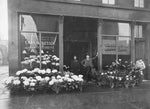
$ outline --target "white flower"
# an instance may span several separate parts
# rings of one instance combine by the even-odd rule
[[[21,79],[26,80],[27,80],[27,77],[23,76],[22,75]]]
[[[50,63],[53,65],[56,65],[56,63],[54,62]]]
[[[13,83],[15,85],[19,85],[21,83],[20,80],[14,80]]]
[[[36,83],[32,82],[30,84],[31,88],[32,87],[36,85]]]
[[[25,69],[21,71],[23,72],[24,73],[25,73],[29,70]]]
[[[31,74],[33,72],[31,71],[27,71],[27,73]]]
[[[65,77],[69,77],[69,74],[66,74]]]
[[[26,80],[22,83],[26,86],[30,85],[29,84],[29,81],[27,80]]]
[[[44,81],[49,81],[50,80],[50,76],[49,78],[48,76],[44,78],[46,80]]]
[[[36,78],[39,82],[40,81],[42,80],[41,76],[36,76]]]
[[[23,72],[21,71],[17,71],[16,74],[18,76]]]
[[[49,85],[53,85],[54,83],[54,81],[50,81],[49,84]]]
[[[110,77],[113,79],[116,77],[112,76]]]
[[[50,77],[53,79],[56,79],[55,76]]]
[[[120,82],[122,79],[122,77],[119,77]]]
[[[72,75],[74,76],[71,76],[72,79],[77,80],[78,80],[78,76],[76,75]]]
[[[57,69],[55,69],[51,71],[53,72],[51,73],[57,73],[58,72]]]
[[[110,72],[110,74],[113,74],[113,72]]]
[[[126,79],[127,80],[129,80],[128,76]]]
[[[54,83],[59,81],[56,79],[52,79],[51,81],[55,82]]]
[[[58,74],[57,79],[60,79],[62,77],[59,75]]]
[[[69,82],[73,82],[74,80],[70,78],[68,78],[67,81]]]
[[[26,50],[23,50],[22,52],[23,54],[27,54]]]
[[[45,70],[41,70],[41,74],[45,74],[47,72]]]
[[[59,63],[56,63],[56,66],[59,66]]]
[[[15,77],[11,76],[5,79],[7,80],[4,80],[4,83],[8,85],[8,84],[12,83],[12,82],[14,78]]]
[[[63,81],[63,79],[58,79],[58,82],[62,83]]]
[[[83,78],[83,75],[78,75],[79,78]]]
[[[46,65],[48,63],[46,61],[42,61],[42,64]]]
[[[32,71],[35,72],[37,72],[41,69],[37,68],[36,68]]]
[[[83,82],[83,78],[78,78],[78,81]]]
[[[49,73],[47,74],[51,73],[51,69],[46,69],[46,73]]]

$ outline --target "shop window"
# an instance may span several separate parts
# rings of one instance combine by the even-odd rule
[[[144,0],[134,0],[134,6],[137,7],[143,8],[144,6]]]
[[[56,55],[54,56],[58,57],[59,53],[58,28],[58,17],[54,16],[38,15],[24,15],[24,14],[19,16],[20,18],[20,23],[19,21],[20,27],[20,44],[21,56],[21,60],[22,68],[28,68],[32,69],[36,67],[41,68],[48,67],[46,66],[49,61],[50,56]],[[37,64],[34,64],[35,63]]]
[[[135,38],[143,38],[143,26],[141,25],[135,25]]]
[[[130,50],[131,34],[130,27],[129,23],[112,22],[110,21],[105,21],[103,22],[102,35],[103,33],[102,38],[102,57],[103,69],[106,65],[110,65],[112,61],[114,61],[120,59],[121,59],[125,61],[130,61]]]
[[[130,27],[128,23],[122,23],[114,22],[106,21],[103,23],[102,34],[107,35],[113,35],[126,36],[130,36]]]
[[[115,4],[115,0],[102,0],[103,5],[104,4],[108,4],[113,5]]]

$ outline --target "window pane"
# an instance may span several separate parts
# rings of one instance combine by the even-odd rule
[[[105,54],[116,54],[116,37],[108,36],[103,36],[102,41],[102,53]]]
[[[28,56],[31,54],[34,55],[38,55],[39,53],[39,49],[40,43],[39,34],[35,33],[21,33],[21,48],[22,54],[26,54],[27,57]],[[26,50],[26,53],[25,52]]]
[[[144,7],[144,0],[140,0],[140,7]]]
[[[124,36],[131,36],[130,29],[130,27],[128,23],[118,23],[119,27],[119,35]]]
[[[102,3],[107,4],[108,4],[108,0],[102,0]]]
[[[143,36],[143,26],[141,25],[135,25],[135,38],[142,38]]]
[[[140,1],[138,0],[134,0],[134,5],[135,7],[139,7]]]
[[[142,26],[139,26],[139,38],[142,38],[143,36],[143,30]]]
[[[138,27],[139,26],[135,25],[134,30],[135,35],[133,36],[136,38],[138,38],[139,34],[138,33]]]
[[[129,55],[130,53],[130,38],[126,37],[119,37],[118,40],[117,44],[118,48],[118,54],[125,55]]]
[[[45,31],[54,32],[58,32],[58,17],[54,16],[42,15],[21,15],[20,18],[20,30],[25,31]]]
[[[109,0],[109,4],[113,4],[111,5],[115,4],[115,0]]]
[[[21,38],[20,44],[21,42],[20,46],[21,44],[21,61],[22,69],[27,68],[27,69],[31,69],[33,68],[32,64],[30,64],[34,61],[38,61],[38,62],[34,67],[40,67],[40,60],[39,62],[40,58],[40,41],[39,34],[35,33],[21,33],[20,40]]]
[[[118,34],[119,31],[118,30],[119,26],[118,28],[118,23],[116,22],[104,21],[102,29],[102,34],[109,35],[118,35],[119,33]]]
[[[44,53],[54,55],[58,55],[56,56],[60,55],[58,53],[58,46],[59,42],[58,44],[58,38],[57,34],[42,33],[41,36],[41,47]]]
[[[37,31],[37,26],[34,20],[31,15],[21,15],[20,18],[20,30],[23,31]]]

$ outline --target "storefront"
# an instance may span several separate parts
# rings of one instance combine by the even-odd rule
[[[150,58],[149,43],[150,40],[149,35],[150,24],[149,26],[150,18],[150,12],[146,9],[138,9],[126,7],[126,4],[122,4],[120,0],[119,4],[125,6],[122,8],[115,6],[111,6],[103,5],[100,1],[96,0],[93,3],[88,0],[80,1],[69,0],[65,1],[41,0],[12,0],[8,2],[9,12],[9,51],[10,71],[10,75],[14,75],[14,72],[18,69],[22,69],[22,62],[26,56],[35,55],[40,57],[44,54],[48,54],[55,55],[60,58],[59,64],[60,66],[59,70],[63,70],[64,65],[70,66],[70,63],[73,58],[73,56],[77,56],[78,60],[81,61],[85,58],[86,54],[89,54],[93,58],[98,52],[98,56],[94,62],[93,61],[95,68],[99,71],[104,70],[106,65],[110,65],[114,61],[120,59],[124,61],[135,61],[139,59],[143,59],[146,64],[147,68],[145,71],[145,78],[148,79],[150,78],[149,71]],[[40,68],[41,66],[41,58],[40,60]]]

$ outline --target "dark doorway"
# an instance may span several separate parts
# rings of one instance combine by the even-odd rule
[[[65,17],[64,20],[64,64],[68,66],[70,66],[71,61],[73,60],[73,56],[77,56],[77,57],[80,63],[83,59],[84,59],[87,54],[91,57],[95,56],[97,52],[97,19],[84,18],[78,17]]]

